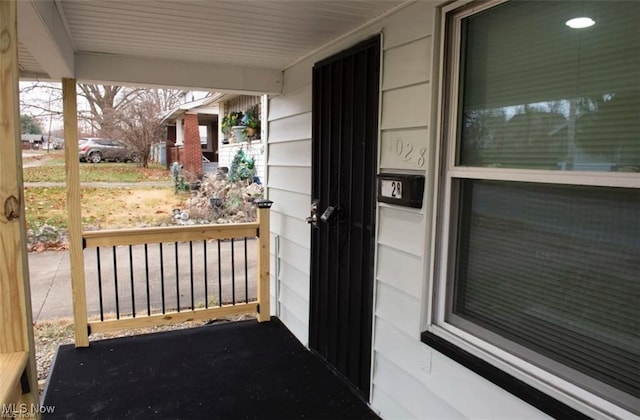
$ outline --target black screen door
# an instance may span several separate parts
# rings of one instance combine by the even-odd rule
[[[370,380],[373,292],[375,216],[375,182],[377,153],[380,62],[380,37],[378,36],[316,64],[313,70],[313,126],[312,199],[317,201],[317,221],[312,227],[311,242],[311,270],[310,347],[368,398]]]

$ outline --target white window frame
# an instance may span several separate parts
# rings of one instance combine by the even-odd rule
[[[456,149],[461,40],[461,24],[463,19],[510,0],[497,0],[483,1],[461,0],[440,8],[440,30],[439,45],[440,49],[438,107],[436,134],[438,140],[436,150],[436,173],[438,177],[434,194],[433,223],[436,228],[431,239],[435,250],[431,257],[430,285],[427,290],[426,330],[449,342],[573,408],[595,418],[633,418],[637,415],[600,396],[531,363],[493,344],[493,340],[483,339],[447,322],[454,261],[455,243],[449,239],[455,236],[455,216],[457,212],[453,191],[454,179],[474,179],[555,184],[640,188],[640,175],[636,173],[541,170],[455,166]]]

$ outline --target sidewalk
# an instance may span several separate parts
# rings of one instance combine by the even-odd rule
[[[29,252],[29,266],[31,289],[32,312],[34,322],[63,317],[72,317],[72,305],[69,258],[69,251],[47,251],[43,252]]]

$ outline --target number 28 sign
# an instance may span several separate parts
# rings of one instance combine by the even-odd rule
[[[402,199],[402,181],[396,180],[381,180],[381,195],[384,197],[399,199]]]

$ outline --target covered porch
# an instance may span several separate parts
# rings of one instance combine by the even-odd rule
[[[76,82],[213,90],[229,93],[281,95],[284,85],[283,70],[313,55],[315,50],[386,14],[405,3],[401,1],[305,2],[291,8],[289,2],[76,2],[67,0],[0,0],[0,403],[15,408],[26,404],[29,414],[39,418],[39,406],[56,406],[55,411],[45,417],[101,418],[143,417],[257,417],[375,418],[368,405],[274,318],[270,322],[212,325],[188,331],[124,338],[88,344],[92,331],[111,330],[114,323],[88,321],[83,249],[92,239],[83,234],[77,160],[77,130]],[[62,347],[53,368],[43,402],[38,398],[27,256],[21,155],[18,80],[63,81],[68,210],[76,347]],[[270,260],[274,258],[267,245],[261,247],[257,300],[240,309],[206,308],[197,317],[220,317],[226,313],[257,312],[260,321],[268,321],[277,306],[269,304],[277,294],[270,285]],[[228,23],[245,17],[248,9],[261,18],[250,32],[244,26],[232,31]],[[163,312],[152,321],[161,323],[193,319],[193,301],[190,310],[179,315]],[[134,328],[148,321],[138,318],[117,319],[118,328]],[[196,234],[196,240],[220,240],[226,238],[221,232]],[[274,240],[267,223],[262,231],[267,243]],[[99,246],[131,246],[134,243],[100,243]],[[167,241],[166,232],[154,241]],[[171,231],[185,241],[193,239]],[[169,26],[181,29],[169,34]]]

